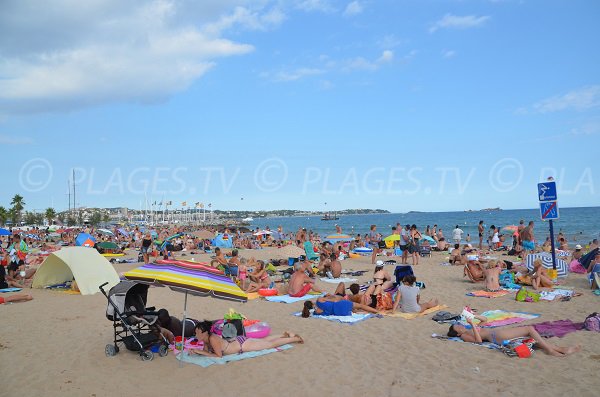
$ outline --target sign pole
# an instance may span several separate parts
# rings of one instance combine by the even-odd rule
[[[555,246],[554,235],[553,224],[553,220],[549,220],[549,227],[551,243],[551,249],[552,259],[553,269],[555,272],[557,267],[556,264],[556,259]]]

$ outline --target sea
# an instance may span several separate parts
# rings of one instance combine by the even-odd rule
[[[368,233],[370,225],[377,225],[377,231],[385,237],[391,233],[391,227],[397,225],[416,224],[420,231],[424,232],[427,226],[433,227],[436,223],[442,229],[445,237],[451,240],[451,231],[458,225],[464,232],[463,241],[469,233],[472,242],[478,242],[478,233],[477,228],[479,221],[483,221],[487,232],[492,225],[502,228],[509,225],[518,225],[520,220],[524,220],[526,225],[530,221],[534,221],[534,232],[537,242],[543,242],[549,234],[549,222],[541,220],[539,209],[518,209],[514,210],[504,210],[457,212],[419,212],[380,214],[338,215],[339,219],[326,221],[321,220],[321,216],[301,217],[283,217],[255,218],[251,227],[263,229],[267,227],[274,231],[280,225],[285,233],[295,232],[302,227],[324,236],[335,233],[335,225],[341,226],[343,233],[352,235]],[[578,208],[561,208],[558,220],[553,221],[555,235],[561,232],[565,235],[573,248],[574,244],[588,245],[594,238],[600,238],[600,207],[580,207]]]

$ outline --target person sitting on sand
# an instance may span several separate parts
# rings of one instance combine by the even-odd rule
[[[502,290],[499,284],[499,276],[502,270],[500,264],[494,260],[490,260],[487,265],[483,270],[483,274],[485,279],[485,290],[489,292],[497,292]]]
[[[461,250],[460,249],[460,244],[455,244],[453,249],[450,254],[449,263],[453,265],[465,265],[466,263],[466,259],[462,254]]]
[[[32,295],[28,294],[14,294],[9,296],[5,297],[0,296],[0,305],[2,304],[9,303],[22,302],[29,301],[33,299]]]
[[[380,286],[381,290],[385,290],[393,287],[394,283],[392,278],[388,272],[384,268],[384,261],[378,260],[374,269],[373,282],[372,284],[375,286]]]
[[[275,348],[292,343],[304,343],[304,340],[299,335],[287,332],[278,337],[270,337],[259,339],[248,338],[244,336],[237,336],[235,339],[227,340],[212,332],[213,323],[205,320],[197,324],[195,330],[195,334],[198,341],[203,342],[203,348],[193,348],[189,350],[190,354],[195,354],[210,357],[221,357],[226,355],[230,355]]]
[[[267,272],[264,261],[259,260],[257,263],[257,266],[254,272],[248,274],[251,281],[246,291],[248,293],[258,292],[261,288],[268,288],[271,283],[271,281]]]
[[[321,293],[322,292],[319,288],[314,285],[315,281],[314,279],[310,277],[305,273],[303,262],[299,262],[294,265],[295,270],[293,274],[291,275],[288,287],[288,293],[290,297],[302,297],[306,295],[311,290],[317,293]]]
[[[524,326],[508,328],[496,328],[492,329],[486,328],[481,329],[473,324],[473,319],[467,319],[467,322],[471,325],[471,329],[467,329],[465,326],[458,324],[451,325],[447,335],[450,337],[460,337],[464,342],[479,343],[487,341],[500,346],[504,340],[509,340],[522,337],[526,337],[533,338],[542,349],[548,354],[554,356],[563,357],[581,350],[581,346],[567,347],[561,347],[549,343],[537,332],[533,326]]]
[[[540,288],[540,287],[545,288],[551,288],[554,284],[547,274],[546,270],[543,266],[542,260],[537,258],[534,262],[534,267],[531,273],[531,281],[533,289],[536,290]]]
[[[227,260],[224,255],[224,254],[221,250],[219,247],[215,248],[215,259],[218,263],[220,265],[224,267],[226,267],[228,263],[227,264]],[[212,266],[212,261],[211,264]]]
[[[414,285],[416,281],[415,275],[406,275],[402,281],[402,285],[399,286],[396,298],[394,302],[392,310],[395,312],[400,304],[402,312],[407,313],[421,313],[429,309],[438,305],[438,299],[433,299],[424,303],[420,303],[420,289]]]
[[[338,295],[328,295],[318,298],[314,303],[311,301],[306,301],[303,308],[302,315],[303,318],[308,318],[311,314],[311,310],[314,309],[314,314],[328,316],[351,316],[353,312],[363,311],[371,313],[378,313],[378,311],[372,307],[368,306],[345,299]]]

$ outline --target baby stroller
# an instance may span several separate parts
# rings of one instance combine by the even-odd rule
[[[157,320],[157,314],[154,307],[146,308],[148,285],[138,283],[130,281],[122,281],[107,292],[103,289],[108,283],[103,284],[99,288],[108,301],[106,313],[107,319],[113,322],[114,334],[114,343],[105,345],[105,353],[109,358],[119,353],[119,344],[123,343],[128,350],[138,352],[143,361],[149,361],[154,358],[153,347],[158,345],[158,352],[161,357],[168,355],[168,342],[160,332],[159,327],[155,324]]]

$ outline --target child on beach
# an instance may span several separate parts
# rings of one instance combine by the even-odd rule
[[[415,275],[406,275],[402,281],[402,285],[399,286],[396,298],[393,305],[393,311],[396,311],[400,304],[402,312],[407,313],[421,313],[428,309],[429,309],[438,305],[438,299],[433,299],[424,303],[420,303],[420,289],[414,285],[416,281]]]

